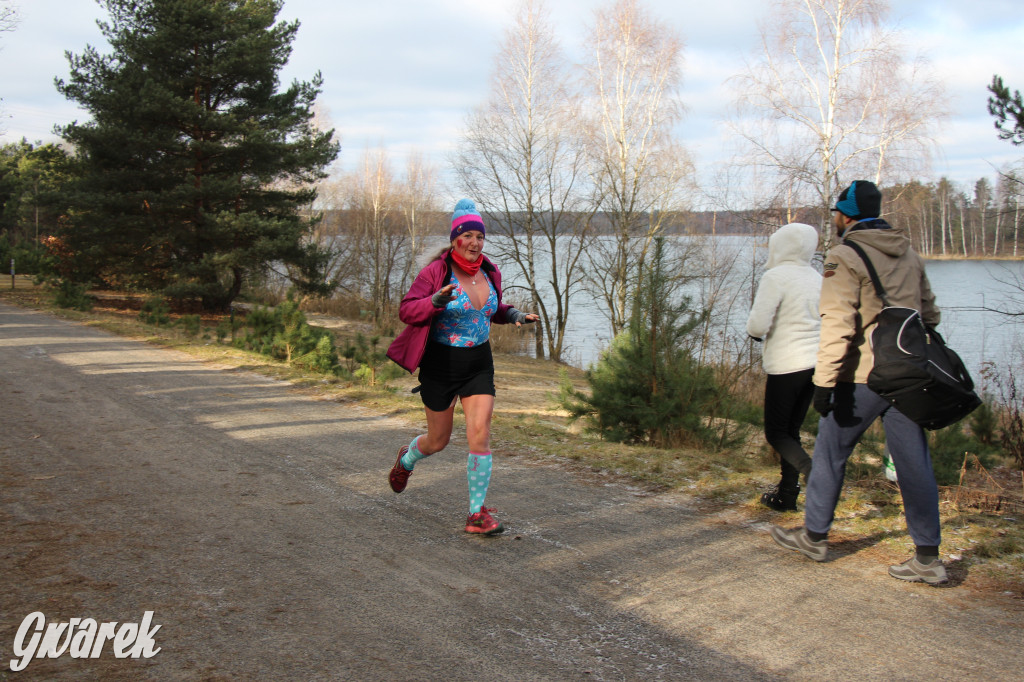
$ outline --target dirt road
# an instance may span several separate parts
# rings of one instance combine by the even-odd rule
[[[307,680],[473,680],[1018,679],[1024,664],[1024,615],[1018,603],[980,598],[962,586],[940,589],[894,581],[879,562],[842,546],[822,565],[774,547],[764,527],[747,525],[738,513],[704,513],[680,495],[653,495],[499,451],[488,501],[509,529],[503,537],[479,538],[462,533],[466,502],[465,455],[458,445],[419,466],[402,496],[390,492],[385,479],[396,449],[417,433],[416,425],[380,417],[353,405],[319,400],[284,383],[208,364],[48,316],[0,304],[0,679]],[[151,610],[160,653],[148,659],[70,658],[34,660],[21,674],[9,670],[16,630],[33,610],[54,621],[77,618],[136,623]]]

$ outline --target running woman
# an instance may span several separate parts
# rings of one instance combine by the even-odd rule
[[[409,372],[419,369],[420,395],[425,407],[427,431],[402,447],[388,477],[393,492],[402,493],[417,462],[446,448],[451,438],[456,400],[462,400],[468,442],[467,477],[469,492],[469,512],[465,529],[468,533],[494,535],[505,530],[484,504],[491,476],[490,428],[495,396],[493,360],[489,343],[490,323],[521,325],[539,320],[536,314],[524,313],[502,302],[501,275],[497,267],[482,253],[485,241],[485,225],[472,199],[458,200],[451,219],[450,246],[442,250],[418,275],[400,305],[399,317],[407,326],[390,346],[386,355]]]

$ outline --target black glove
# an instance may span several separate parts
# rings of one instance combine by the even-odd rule
[[[510,308],[507,312],[507,317],[512,324],[531,324],[536,320],[527,319],[529,315],[514,308]]]
[[[833,409],[832,401],[834,389],[833,387],[825,387],[815,386],[813,398],[813,405],[816,411],[823,417],[827,416]]]
[[[446,307],[448,303],[455,299],[455,295],[450,292],[447,294],[443,293],[443,289],[435,294],[431,297],[431,304],[436,308],[442,308]]]

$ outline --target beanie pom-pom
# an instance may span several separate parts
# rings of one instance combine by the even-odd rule
[[[483,220],[478,211],[474,202],[467,198],[459,200],[456,204],[452,216],[452,228],[449,239],[453,240],[460,234],[469,230],[476,230],[485,235],[485,229]]]
[[[464,197],[457,202],[454,209],[454,213],[459,214],[466,214],[468,213],[477,214],[476,206],[473,200]]]

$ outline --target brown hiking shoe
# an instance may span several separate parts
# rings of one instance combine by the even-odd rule
[[[828,544],[826,540],[814,541],[810,539],[805,528],[784,529],[773,525],[770,530],[771,536],[776,543],[785,548],[797,551],[816,561],[821,562],[826,560]]]
[[[948,577],[944,565],[938,558],[927,564],[920,562],[915,556],[901,564],[888,567],[888,572],[892,577],[911,582],[924,582],[930,585],[942,584],[948,581]]]

